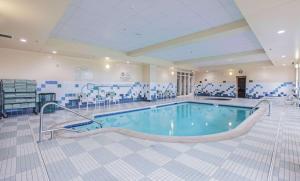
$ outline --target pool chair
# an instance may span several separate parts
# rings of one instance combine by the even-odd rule
[[[114,92],[108,92],[106,95],[106,100],[108,104],[109,107],[110,105],[111,104],[118,104],[120,99],[118,99],[117,94]]]
[[[164,93],[164,99],[169,99],[170,97],[169,89],[168,91],[167,89]]]
[[[136,102],[137,98],[136,93],[133,93],[131,99],[132,97],[132,102]]]
[[[162,99],[162,95],[160,90],[157,90],[156,93],[157,97],[156,95],[157,100],[158,100]]]
[[[105,98],[100,95],[97,95],[95,101],[95,107],[96,109],[98,105],[100,110],[101,106],[102,103],[105,108],[106,102]]]
[[[79,110],[82,106],[82,104],[83,106],[85,102],[86,104],[86,108],[88,111],[89,107],[90,102],[91,103],[95,104],[94,103],[93,99],[92,101],[91,98],[88,94],[84,93],[80,93],[79,96],[79,101],[80,99],[79,104]]]
[[[110,101],[114,104],[119,104],[120,102],[120,98],[121,100],[120,96],[115,93],[116,94],[112,97],[112,101]]]

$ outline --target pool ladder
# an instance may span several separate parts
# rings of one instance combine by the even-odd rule
[[[50,139],[52,139],[54,135],[54,132],[57,131],[62,130],[74,132],[79,132],[81,131],[76,131],[71,129],[63,128],[65,127],[60,128],[50,129],[43,130],[43,122],[44,110],[47,106],[52,105],[54,105],[60,108],[69,112],[73,113],[78,116],[86,119],[95,123],[99,124],[102,129],[102,123],[97,122],[90,118],[81,114],[66,107],[58,104],[54,102],[50,102],[45,104],[44,104],[41,109],[40,112],[39,130],[39,137],[38,142],[39,144],[42,140],[42,138],[44,133],[50,132]]]
[[[251,109],[250,114],[253,114],[254,112],[258,107],[258,106],[264,102],[268,103],[268,116],[272,115],[271,114],[271,102],[268,100],[264,99],[260,101]]]

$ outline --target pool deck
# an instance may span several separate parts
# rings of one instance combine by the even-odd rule
[[[19,116],[0,120],[0,181],[5,180],[111,180],[168,180],[172,181],[179,180],[230,180],[300,180],[300,110],[292,106],[277,103],[273,104],[271,117],[263,116],[248,133],[242,136],[227,140],[215,142],[197,143],[171,143],[150,141],[127,136],[114,132],[107,132],[79,138],[65,139],[58,137],[50,141],[45,141],[39,144],[36,143],[38,130],[39,116],[33,115]],[[89,115],[104,112],[108,112],[141,107],[155,105],[163,102],[139,102],[113,106],[103,109],[79,110],[82,114]],[[45,114],[45,128],[67,121],[79,120],[81,119],[65,111],[57,111],[55,114]],[[211,103],[253,106],[259,100],[239,99],[234,99],[230,101],[202,101]],[[194,100],[194,98],[180,98],[168,101]]]

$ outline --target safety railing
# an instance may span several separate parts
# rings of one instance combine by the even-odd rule
[[[268,103],[268,116],[272,115],[271,114],[271,102],[268,100],[264,99],[260,101],[251,109],[250,114],[252,114],[258,107],[258,106],[264,102]]]
[[[43,122],[44,110],[47,106],[52,105],[54,105],[62,109],[72,113],[78,116],[86,119],[95,123],[99,124],[102,129],[102,123],[97,122],[90,118],[81,114],[66,107],[58,104],[54,102],[49,102],[42,106],[41,110],[40,111],[39,131],[39,137],[38,142],[41,142],[44,133],[50,132],[50,139],[52,139],[54,135],[54,132],[57,131],[62,130],[74,132],[80,132],[71,129],[63,128],[65,127],[60,128],[50,129],[43,130]]]

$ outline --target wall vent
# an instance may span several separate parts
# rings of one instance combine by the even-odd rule
[[[11,39],[13,37],[10,35],[4,34],[0,34],[0,37],[7,38]]]

